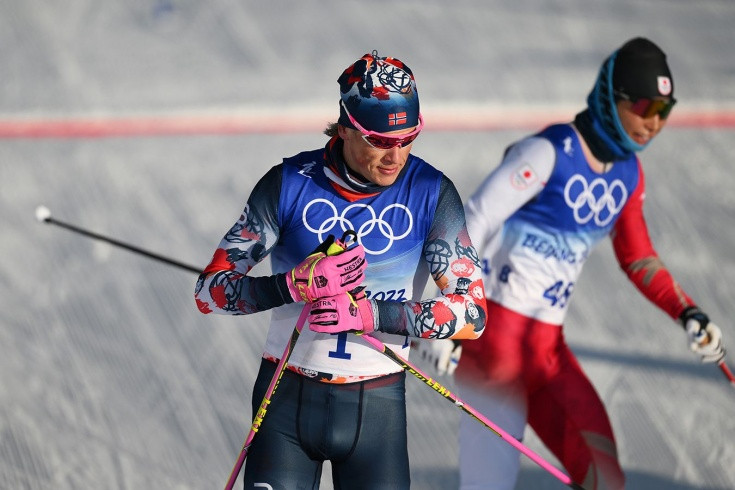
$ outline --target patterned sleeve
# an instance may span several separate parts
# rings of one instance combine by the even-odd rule
[[[255,265],[265,259],[277,242],[280,235],[277,213],[279,196],[281,185],[282,167],[277,165],[264,175],[254,188],[240,217],[226,234],[215,251],[212,260],[199,277],[195,289],[195,298],[197,306],[202,313],[215,313],[235,315],[248,314],[266,310],[292,302],[283,274],[258,277],[251,277],[247,275]]]
[[[683,310],[694,303],[674,279],[657,254],[650,239],[643,212],[643,207],[645,192],[644,176],[639,164],[640,183],[624,207],[611,235],[614,251],[620,266],[628,277],[644,296],[676,320]]]
[[[484,289],[478,255],[472,244],[467,231],[464,212],[460,197],[454,185],[447,177],[443,177],[440,187],[438,203],[433,222],[423,248],[423,256],[435,283],[441,292],[441,296],[420,301],[409,301],[402,303],[376,300],[378,330],[388,333],[426,338],[474,339],[479,337],[484,329],[487,316]]]

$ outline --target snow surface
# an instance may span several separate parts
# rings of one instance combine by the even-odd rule
[[[287,121],[292,111],[336,117],[338,73],[372,48],[404,60],[415,72],[428,124],[413,151],[448,173],[465,199],[498,161],[507,143],[546,124],[467,131],[428,117],[442,109],[460,121],[477,108],[502,119],[549,109],[563,112],[568,120],[582,106],[603,57],[631,36],[648,35],[668,52],[679,102],[670,126],[642,155],[648,183],[646,213],[657,250],[683,286],[722,328],[725,344],[735,351],[733,318],[735,218],[734,128],[673,126],[678,112],[735,107],[735,3],[730,0],[591,0],[321,1],[135,0],[36,2],[0,1],[0,49],[4,66],[0,84],[0,121],[19,122],[38,119],[263,114]],[[0,489],[201,489],[223,487],[250,425],[250,397],[269,314],[241,317],[201,316],[193,302],[194,274],[33,219],[38,205],[48,206],[52,217],[203,268],[219,240],[239,214],[256,180],[282,157],[324,145],[323,120],[304,131],[97,138],[5,138],[0,143]],[[630,489],[735,489],[735,392],[715,366],[701,365],[687,349],[683,331],[635,291],[619,271],[607,242],[592,256],[579,283],[566,326],[567,338],[609,409]],[[420,490],[458,487],[456,425],[462,413],[419,381],[407,379],[412,487]],[[525,457],[518,488],[553,489],[564,487]],[[530,430],[524,442],[556,464]],[[331,489],[327,464],[321,488]]]

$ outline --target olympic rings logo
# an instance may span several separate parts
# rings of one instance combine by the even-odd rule
[[[624,184],[617,178],[609,184],[603,178],[596,178],[589,185],[582,175],[576,174],[567,183],[564,190],[564,197],[567,204],[574,212],[575,221],[580,224],[585,224],[594,218],[594,223],[601,227],[606,226],[620,211],[627,200],[628,195]],[[572,198],[573,190],[577,196]]]
[[[333,234],[340,237],[346,230],[353,230],[357,233],[358,241],[362,245],[362,239],[377,229],[387,241],[387,245],[379,250],[371,250],[364,246],[366,253],[376,255],[384,253],[390,249],[395,241],[403,239],[411,232],[413,225],[413,218],[409,209],[403,204],[394,203],[386,207],[377,216],[375,211],[370,205],[358,203],[351,204],[339,213],[335,205],[326,199],[319,198],[311,201],[305,206],[302,215],[302,220],[306,228],[317,235],[319,242],[323,242],[326,236],[338,223],[341,231]],[[331,210],[332,216],[326,219],[316,227],[309,224],[307,214],[312,205],[326,204]],[[391,224],[385,220],[385,216],[391,209],[397,209],[404,212],[408,220],[406,230],[397,235]],[[370,218],[357,226],[348,217],[351,210],[358,210],[362,207],[369,212]]]

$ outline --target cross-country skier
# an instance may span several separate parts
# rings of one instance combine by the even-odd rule
[[[221,241],[212,260],[196,284],[195,299],[202,313],[247,314],[274,309],[252,401],[255,414],[305,303],[311,303],[308,328],[303,330],[247,457],[244,474],[245,488],[318,488],[323,461],[331,460],[334,488],[365,489],[408,489],[410,484],[406,434],[405,371],[367,343],[356,333],[373,335],[403,357],[408,357],[409,337],[475,339],[483,332],[486,318],[483,283],[477,254],[468,237],[462,203],[454,184],[438,170],[409,152],[423,125],[415,81],[410,69],[396,58],[380,57],[375,52],[363,56],[340,75],[339,121],[328,126],[324,133],[331,137],[325,147],[289,157],[266,173],[254,188],[239,219]],[[313,252],[332,235],[339,239],[346,230],[355,230],[358,244],[337,255]],[[250,269],[270,254],[273,276],[250,277]],[[442,295],[419,301],[430,273]]]
[[[570,123],[553,125],[508,147],[502,160],[465,204],[470,234],[487,266],[488,322],[484,336],[475,342],[463,342],[455,375],[459,391],[465,400],[516,438],[522,438],[527,422],[575,480],[587,489],[623,489],[624,477],[617,454],[614,435],[603,403],[567,345],[561,329],[578,276],[594,246],[609,235],[620,266],[642,294],[685,328],[691,348],[706,362],[716,362],[724,357],[720,330],[673,279],[652,246],[643,215],[644,174],[636,153],[644,149],[665,125],[675,101],[673,80],[663,51],[648,39],[635,37],[605,59],[584,110]],[[519,453],[490,432],[479,430],[476,421],[464,416],[460,424],[460,468],[461,489],[513,489],[519,472]],[[441,368],[445,370],[454,346],[449,341],[421,347],[446,352]]]

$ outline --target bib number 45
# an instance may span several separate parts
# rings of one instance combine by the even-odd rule
[[[551,306],[556,306],[563,309],[567,304],[572,294],[574,287],[574,283],[572,282],[566,283],[562,281],[558,281],[545,290],[543,296],[551,302]]]

